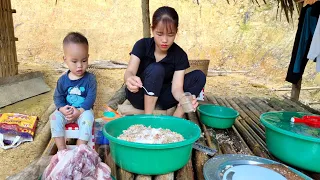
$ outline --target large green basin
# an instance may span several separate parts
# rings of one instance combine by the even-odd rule
[[[294,112],[268,112],[261,115],[260,119],[262,123],[266,128],[266,142],[268,150],[276,157],[282,161],[289,164],[299,168],[311,171],[320,173],[320,129],[307,126],[303,124],[294,124],[290,122],[291,117],[301,117],[307,114],[306,113]]]
[[[110,142],[111,155],[116,164],[120,167],[130,172],[147,175],[153,175],[164,174],[175,171],[186,165],[191,155],[192,149],[192,145],[200,136],[201,131],[198,125],[185,119],[168,116],[140,115],[132,115],[119,118],[104,125],[103,133],[108,139]],[[136,125],[137,124],[142,124],[146,126],[150,126],[153,128],[165,128],[181,134],[185,140],[180,142],[165,144],[146,144],[130,142],[118,139],[116,138],[132,125]]]

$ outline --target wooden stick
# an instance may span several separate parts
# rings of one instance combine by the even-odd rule
[[[221,145],[220,143],[221,149],[223,153],[224,154],[237,154],[237,153],[233,147],[231,147],[233,146],[227,143],[221,143]]]
[[[154,180],[174,180],[174,173],[172,173],[174,172],[162,175],[155,176]]]
[[[306,87],[299,89],[302,90],[316,90],[320,89],[320,86],[316,86],[318,87]],[[274,89],[274,91],[290,91],[293,89],[289,88],[283,88],[279,89]]]
[[[176,180],[194,180],[194,175],[192,163],[191,159],[189,159],[188,163],[182,168],[181,169],[177,171]]]

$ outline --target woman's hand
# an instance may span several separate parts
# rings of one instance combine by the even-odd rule
[[[127,78],[126,84],[129,91],[133,93],[134,93],[138,92],[141,87],[142,87],[142,83],[140,78],[137,76],[129,76],[131,77]]]
[[[197,108],[199,104],[195,95],[192,95],[192,103],[194,110],[195,111],[196,111],[196,107]]]

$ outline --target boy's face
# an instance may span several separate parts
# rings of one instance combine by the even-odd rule
[[[84,44],[70,43],[64,46],[64,56],[63,58],[69,69],[72,74],[73,75],[77,77],[82,77],[84,74],[88,66],[88,60],[89,56],[88,51],[88,45]]]

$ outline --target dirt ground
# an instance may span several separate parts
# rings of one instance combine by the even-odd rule
[[[275,89],[289,86],[275,78],[267,79],[263,73],[259,74],[255,72],[244,73],[238,73],[222,74],[207,78],[207,82],[205,88],[205,93],[225,97],[245,96],[266,97],[273,97],[280,96],[285,94],[289,95],[289,92],[278,92],[273,90]],[[19,68],[19,73],[23,73],[37,71],[41,71],[44,75],[45,82],[52,88],[50,92],[34,97],[25,100],[0,109],[0,113],[9,112],[15,112],[33,115],[40,117],[53,102],[52,97],[57,80],[62,73],[66,71],[63,64],[50,62],[32,63],[20,63]],[[40,156],[46,144],[42,139],[37,137],[44,133],[51,133],[40,130],[40,133],[36,135],[35,141],[29,143],[25,143],[14,149],[8,150],[4,150],[0,149],[0,160],[2,163],[0,167],[0,179],[4,179],[8,176],[19,172],[36,158]],[[94,109],[96,117],[102,116],[103,106],[122,85],[123,79],[124,69],[90,69],[90,71],[96,74],[98,85],[98,94]],[[42,129],[47,122],[48,119],[40,119],[38,127]],[[309,92],[309,94],[303,92],[301,97],[306,98],[311,97]]]

